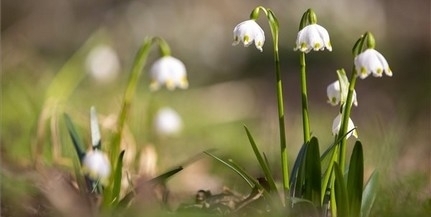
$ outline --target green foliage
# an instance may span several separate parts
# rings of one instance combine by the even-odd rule
[[[347,186],[349,205],[350,215],[348,216],[355,217],[360,217],[363,188],[363,181],[364,165],[362,145],[360,141],[356,141],[350,160],[350,164],[348,174]]]

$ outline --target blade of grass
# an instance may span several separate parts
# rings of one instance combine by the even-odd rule
[[[277,210],[282,207],[283,207],[283,201],[282,203],[280,196],[279,198],[278,192],[269,192],[255,179],[251,176],[243,169],[231,159],[230,158],[229,162],[233,168],[237,170],[250,180],[254,185],[252,188],[256,188],[256,187],[261,191],[262,191],[265,198],[267,198],[270,203],[268,203],[272,206],[273,210]],[[277,201],[277,203],[274,202]]]
[[[379,180],[379,173],[375,170],[370,177],[363,191],[361,207],[361,217],[368,217],[370,213],[374,203],[377,193],[378,184]]]
[[[277,188],[272,174],[270,170],[269,165],[266,160],[262,157],[253,137],[252,136],[249,130],[246,126],[244,126],[246,133],[251,145],[255,155],[262,169],[269,184],[270,190],[273,192],[277,192]]]
[[[65,123],[67,127],[68,131],[77,154],[80,162],[82,165],[82,161],[85,155],[85,152],[83,147],[85,147],[83,140],[80,138],[70,117],[66,114],[64,114]]]
[[[224,165],[229,168],[236,173],[237,173],[252,189],[255,183],[253,183],[252,179],[249,178],[249,176],[240,170],[239,170],[234,166],[230,163],[214,155],[213,154],[206,151],[203,152],[208,155],[218,161]]]
[[[134,197],[135,197],[137,189],[142,188],[143,188],[142,185],[153,185],[163,183],[167,181],[167,179],[174,175],[183,170],[183,168],[184,167],[180,166],[176,168],[175,168],[164,173],[148,181],[147,181],[140,185],[136,186],[135,186],[134,190],[133,190],[124,196],[119,202],[117,207],[121,209],[121,208],[125,208]]]

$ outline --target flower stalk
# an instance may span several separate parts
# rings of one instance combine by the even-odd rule
[[[122,138],[124,126],[129,113],[132,101],[135,95],[136,89],[138,83],[149,54],[151,46],[156,42],[159,46],[160,51],[163,57],[164,56],[170,55],[171,51],[166,41],[159,37],[148,37],[144,39],[143,44],[138,51],[133,64],[127,87],[124,94],[123,101],[120,113],[118,117],[117,124],[117,132],[114,136],[113,141],[110,148],[109,147],[110,153],[111,165],[117,165],[116,159],[117,159],[120,152],[120,146]]]
[[[296,41],[296,47],[293,49],[301,51],[299,57],[300,61],[301,98],[303,126],[303,130],[304,144],[310,140],[311,134],[308,107],[307,85],[306,76],[306,65],[305,54],[312,50],[316,51],[323,50],[326,48],[330,51],[333,49],[330,43],[329,35],[326,29],[321,26],[317,24],[317,17],[312,9],[308,9],[303,15],[300,22],[298,35]]]
[[[276,94],[277,100],[278,118],[279,126],[280,144],[281,162],[283,181],[283,186],[284,200],[289,194],[289,174],[288,155],[286,143],[285,120],[284,110],[283,91],[280,66],[279,50],[278,46],[279,42],[279,24],[277,19],[272,11],[261,6],[257,6],[252,12],[249,19],[255,20],[258,18],[260,10],[263,11],[267,17],[270,28],[273,41],[273,48],[276,79]]]

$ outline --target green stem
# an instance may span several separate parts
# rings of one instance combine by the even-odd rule
[[[307,91],[306,70],[305,52],[300,52],[300,61],[301,87],[301,91],[302,109],[303,129],[304,143],[308,142],[310,139],[310,128],[308,110],[308,102]]]
[[[268,10],[269,24],[271,28],[271,32],[273,37],[274,55],[274,59],[276,74],[276,88],[277,96],[278,116],[279,122],[280,142],[281,156],[282,168],[283,184],[284,194],[286,198],[289,193],[289,180],[288,155],[286,143],[285,122],[284,108],[283,95],[283,89],[282,85],[279,54],[278,45],[278,23],[275,18],[275,17],[272,13],[272,11]]]
[[[344,107],[342,114],[342,120],[339,134],[338,135],[338,139],[341,139],[340,150],[340,160],[339,160],[341,172],[342,170],[343,174],[345,170],[346,158],[346,145],[347,137],[343,136],[347,133],[348,129],[348,123],[351,111],[353,94],[356,83],[357,78],[355,68],[353,67],[349,86],[347,98]]]
[[[117,124],[117,132],[114,136],[113,141],[110,149],[111,155],[110,157],[111,161],[111,165],[117,165],[116,160],[118,157],[120,150],[120,146],[125,122],[129,113],[130,107],[135,94],[140,75],[142,74],[142,70],[145,65],[148,55],[154,38],[146,38],[142,46],[139,50],[135,58],[134,62],[124,96],[122,105]]]

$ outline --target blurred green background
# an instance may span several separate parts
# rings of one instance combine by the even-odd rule
[[[331,123],[338,112],[338,107],[331,107],[326,101],[326,86],[336,79],[336,70],[344,67],[349,74],[352,66],[351,48],[360,35],[367,31],[374,33],[377,44],[376,48],[386,57],[393,72],[393,77],[373,78],[357,81],[359,107],[353,108],[352,115],[365,149],[366,177],[375,169],[381,170],[382,189],[372,216],[420,216],[430,210],[431,188],[430,100],[431,74],[430,2],[426,0],[407,1],[375,0],[356,1],[350,0],[233,1],[165,0],[92,0],[59,1],[55,0],[3,0],[1,10],[1,34],[2,56],[1,89],[1,144],[2,172],[8,179],[33,164],[32,153],[38,145],[42,147],[46,163],[52,163],[59,146],[61,159],[74,157],[69,138],[65,132],[61,114],[66,111],[79,126],[82,137],[89,142],[88,115],[90,106],[94,105],[102,117],[102,136],[109,133],[110,119],[118,113],[134,55],[145,36],[159,36],[167,40],[171,47],[173,55],[186,63],[190,88],[186,90],[149,92],[148,65],[140,81],[128,124],[133,141],[139,146],[155,145],[157,151],[159,172],[185,161],[191,156],[214,147],[219,155],[234,159],[255,175],[261,175],[243,129],[244,124],[248,125],[262,149],[269,157],[275,172],[279,167],[277,121],[274,86],[275,77],[269,27],[263,15],[258,21],[265,30],[267,40],[261,53],[253,47],[231,46],[233,26],[247,19],[252,9],[259,5],[270,8],[274,11],[280,22],[280,55],[286,108],[287,139],[291,160],[296,156],[302,141],[300,107],[299,74],[299,54],[293,51],[300,18],[308,8],[313,8],[318,17],[318,23],[329,31],[333,48],[332,52],[312,52],[307,55],[308,81],[312,132],[319,138],[322,149],[332,142]],[[191,195],[198,189],[220,190],[221,186],[244,190],[241,179],[224,168],[215,167],[210,159],[206,157],[188,167],[170,181],[173,191],[183,191]],[[164,106],[171,106],[182,116],[184,129],[181,134],[174,137],[155,136],[151,127],[152,110]],[[109,79],[100,79],[90,74],[87,63],[90,52],[99,45],[108,45],[118,56],[118,70]],[[147,63],[151,64],[160,54],[154,48]]]

